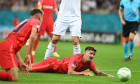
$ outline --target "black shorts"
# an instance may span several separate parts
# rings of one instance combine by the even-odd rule
[[[136,34],[137,31],[139,26],[139,22],[138,21],[132,22],[125,21],[126,23],[127,24],[123,25],[123,29],[122,34],[123,32],[123,37],[129,37],[130,32]]]

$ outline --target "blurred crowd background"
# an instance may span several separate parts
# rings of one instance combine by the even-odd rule
[[[123,41],[121,35],[122,28],[120,20],[118,13],[119,5],[121,0],[80,0],[82,1],[81,5],[82,15],[81,13],[82,23],[82,29],[81,27],[82,35],[82,41],[84,42],[88,42],[105,43],[117,43],[115,44],[123,43]],[[4,38],[9,34],[6,32],[9,32],[20,22],[30,17],[30,13],[29,11],[33,8],[37,8],[39,0],[0,0],[0,38]],[[135,39],[135,45],[139,45],[140,47],[140,33],[138,33]],[[56,0],[58,8],[58,11],[60,6],[61,0]],[[55,22],[56,17],[54,13],[53,12],[53,18]],[[71,38],[65,38],[62,40],[70,40],[71,42]],[[140,25],[139,28],[138,32],[140,32]],[[120,42],[120,37],[121,37],[121,41]],[[90,31],[90,35],[89,33]]]
[[[82,0],[82,5],[81,3],[82,7],[81,8],[82,12],[87,13],[102,14],[104,14],[117,13],[119,5],[120,0]],[[39,0],[0,0],[0,10],[4,10],[19,11],[28,11],[33,8],[38,6],[37,5],[37,4]],[[59,7],[61,0],[56,0],[58,8],[59,10]]]

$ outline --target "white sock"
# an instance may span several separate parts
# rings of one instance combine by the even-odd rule
[[[45,58],[43,59],[46,59],[52,55],[55,47],[56,45],[57,44],[53,44],[50,42],[47,49],[46,48]]]
[[[73,53],[76,54],[80,54],[81,52],[80,44],[76,45],[73,45]]]

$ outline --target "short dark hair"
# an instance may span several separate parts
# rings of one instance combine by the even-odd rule
[[[87,46],[85,49],[85,51],[89,50],[96,51],[94,52],[98,51],[92,46]]]
[[[39,13],[43,14],[42,10],[35,8],[30,11],[30,15],[32,16],[38,13]]]

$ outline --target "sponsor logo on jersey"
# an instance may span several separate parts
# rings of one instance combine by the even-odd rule
[[[53,9],[53,6],[51,6],[43,5],[43,8],[46,9]]]
[[[133,8],[133,12],[136,12],[137,8]]]
[[[41,25],[39,22],[38,25]]]

